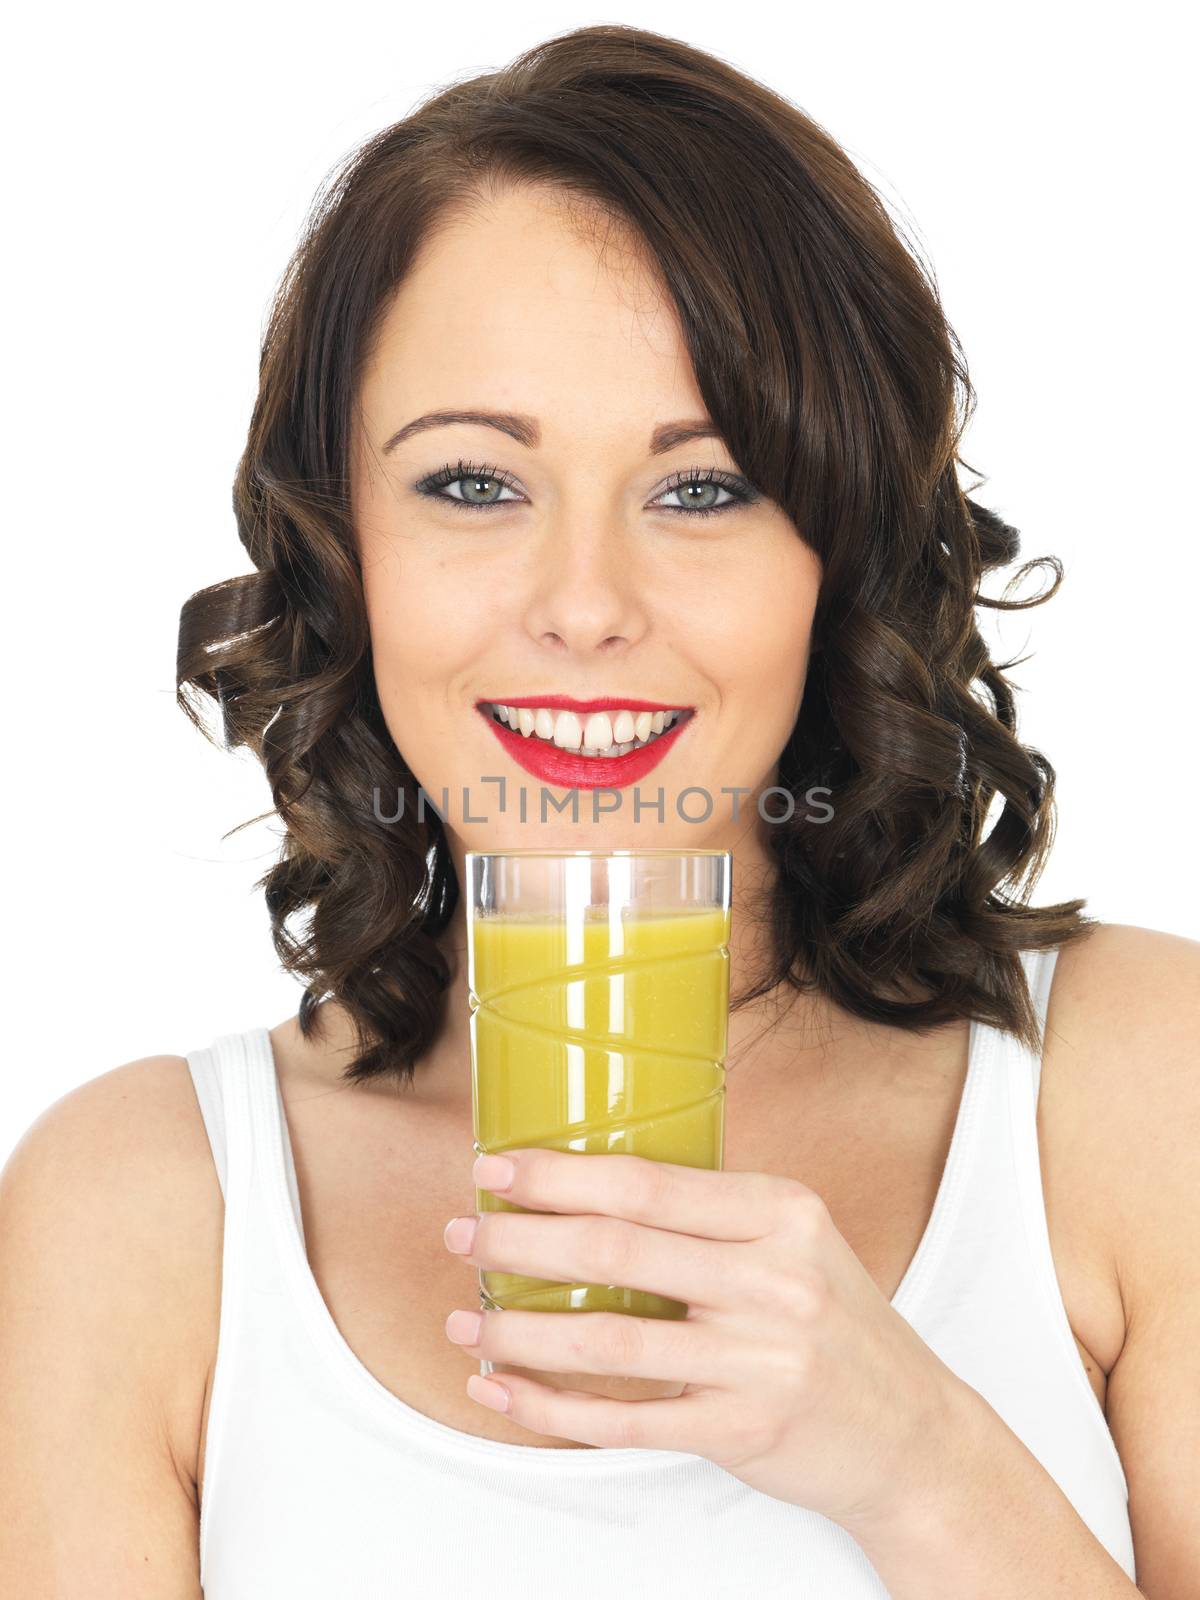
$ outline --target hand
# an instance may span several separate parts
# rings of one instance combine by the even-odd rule
[[[659,1320],[605,1312],[453,1312],[446,1333],[480,1319],[478,1333],[455,1339],[482,1359],[548,1371],[614,1374],[686,1383],[678,1398],[627,1401],[553,1388],[523,1376],[471,1377],[467,1390],[478,1400],[491,1388],[508,1390],[512,1420],[538,1433],[594,1445],[684,1451],[708,1458],[755,1489],[859,1528],[888,1521],[952,1473],[961,1383],[884,1297],[834,1224],[820,1196],[797,1181],[767,1174],[705,1170],[638,1157],[520,1149],[504,1153],[516,1170],[509,1187],[487,1182],[476,1163],[476,1183],[537,1215],[497,1210],[448,1224],[446,1242],[475,1267],[562,1282],[610,1284],[653,1292],[688,1304],[686,1320]],[[477,1219],[472,1243],[461,1238]]]

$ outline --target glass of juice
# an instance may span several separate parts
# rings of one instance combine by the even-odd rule
[[[725,1067],[729,988],[731,855],[721,850],[528,850],[466,854],[468,957],[474,1146],[476,1155],[536,1146],[584,1155],[619,1153],[716,1171],[723,1165]],[[683,1319],[688,1306],[648,1290],[607,1283],[563,1283],[480,1269],[480,1302],[483,1310],[612,1311],[653,1318]],[[647,1398],[681,1393],[669,1380],[538,1373],[539,1382],[625,1398]],[[485,1190],[476,1190],[477,1212],[525,1209]],[[484,1360],[482,1373],[504,1369]]]

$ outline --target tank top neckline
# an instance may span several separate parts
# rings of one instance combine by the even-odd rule
[[[355,1353],[338,1327],[308,1261],[297,1189],[289,1188],[289,1171],[295,1170],[284,1102],[269,1027],[250,1028],[243,1037],[252,1070],[248,1076],[252,1108],[267,1157],[262,1185],[283,1264],[306,1328],[325,1364],[380,1424],[403,1435],[419,1431],[460,1452],[580,1474],[652,1467],[666,1463],[701,1459],[691,1453],[638,1447],[622,1448],[550,1447],[518,1444],[471,1434],[443,1423],[407,1403],[377,1379]],[[992,1058],[996,1032],[971,1019],[966,1071],[947,1157],[924,1231],[889,1305],[908,1319],[934,1273],[957,1210],[978,1121],[975,1113],[985,1066]]]

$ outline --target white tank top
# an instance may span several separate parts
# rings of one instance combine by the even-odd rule
[[[289,1136],[267,1028],[225,1035],[187,1055],[225,1197],[221,1312],[201,1496],[200,1565],[205,1600],[441,1599],[480,1589],[501,1600],[557,1591],[584,1600],[633,1591],[668,1600],[740,1596],[763,1600],[882,1600],[888,1593],[861,1549],[841,1527],[820,1514],[758,1492],[699,1455],[637,1448],[568,1450],[483,1439],[435,1421],[398,1398],[367,1370],[341,1336],[308,1264]],[[972,1023],[967,1077],[929,1225],[891,1303],[954,1372],[978,1391],[1044,1466],[1112,1557],[1135,1580],[1126,1478],[1103,1413],[1076,1348],[1056,1277],[1045,1216],[1035,1123],[1040,1061],[999,1029]],[[1056,952],[1021,956],[1043,1022]]]

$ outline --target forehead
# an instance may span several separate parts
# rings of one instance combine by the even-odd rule
[[[650,386],[658,405],[676,403],[666,414],[695,410],[700,400],[676,312],[651,258],[627,226],[600,213],[580,213],[549,193],[528,188],[501,191],[444,221],[425,241],[387,310],[364,374],[364,400],[377,402],[385,390],[392,399],[420,407],[475,403],[485,394],[489,403],[533,410],[567,389],[582,395],[624,388],[627,406]]]

